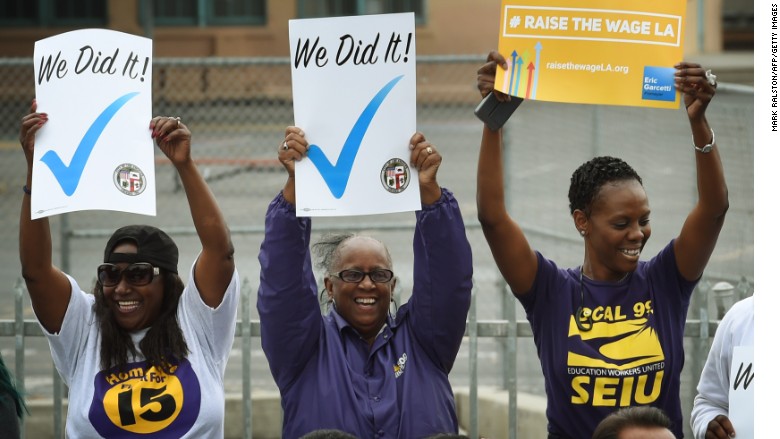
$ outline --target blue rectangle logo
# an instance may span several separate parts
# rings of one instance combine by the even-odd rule
[[[667,67],[659,67],[645,66],[643,75],[642,94],[642,100],[671,101],[675,101],[675,96],[676,90],[674,86],[674,77],[675,69]]]

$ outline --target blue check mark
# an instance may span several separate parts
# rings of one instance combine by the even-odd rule
[[[107,107],[97,118],[92,124],[83,137],[75,152],[71,161],[70,165],[65,165],[63,161],[55,151],[49,150],[42,156],[41,161],[48,166],[54,176],[67,196],[71,196],[77,188],[89,157],[98,139],[109,122],[122,106],[135,96],[140,92],[132,92],[120,97]]]
[[[343,195],[347,185],[355,159],[365,134],[375,114],[386,97],[396,84],[403,78],[402,74],[389,82],[373,97],[361,114],[350,131],[335,165],[330,162],[320,147],[312,144],[309,149],[308,155],[312,162],[324,179],[334,197],[340,199]]]

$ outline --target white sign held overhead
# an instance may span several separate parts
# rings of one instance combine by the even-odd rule
[[[37,41],[34,50],[35,89],[38,112],[48,113],[48,121],[36,134],[34,155],[31,212],[32,219],[81,210],[110,210],[156,215],[154,148],[149,125],[151,119],[152,59],[152,40],[111,30],[86,29],[66,33]]]
[[[420,210],[420,195],[416,170],[410,166],[409,142],[416,129],[416,67],[414,13],[293,20],[289,23],[290,47],[295,125],[302,129],[310,146],[307,156],[296,164],[296,212],[298,216],[337,216],[371,214]]]

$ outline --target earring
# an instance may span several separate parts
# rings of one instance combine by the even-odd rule
[[[580,235],[583,237],[585,236],[586,232],[583,230],[579,230]]]
[[[394,310],[390,310],[388,311],[393,319],[396,315],[398,310],[398,306],[393,297],[392,296],[390,300],[391,302],[392,307],[393,305]]]

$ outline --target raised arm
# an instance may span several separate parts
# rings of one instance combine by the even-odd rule
[[[270,203],[265,220],[265,237],[260,249],[259,260],[261,268],[257,307],[260,317],[262,337],[261,343],[278,386],[282,390],[292,383],[301,369],[311,357],[311,353],[319,341],[319,332],[323,326],[317,296],[317,286],[312,269],[309,247],[311,232],[311,220],[307,218],[297,218],[295,212],[295,185],[294,176],[295,162],[305,156],[308,145],[301,130],[295,127],[287,127],[285,141],[279,146],[278,158],[288,171],[288,179],[281,194]]]
[[[191,132],[178,118],[166,117],[155,117],[150,123],[150,128],[158,146],[172,163],[181,179],[189,205],[194,225],[202,246],[202,250],[194,269],[195,282],[204,303],[214,309],[220,305],[235,270],[234,257],[234,249],[228,227],[215,198],[191,157]]]
[[[676,70],[675,87],[682,92],[687,114],[691,129],[694,147],[703,148],[699,151],[687,145],[695,156],[697,181],[698,201],[686,219],[674,246],[678,269],[683,277],[689,280],[696,280],[701,276],[714,249],[729,206],[727,188],[721,159],[715,142],[714,133],[705,116],[706,109],[715,94],[717,83],[713,80],[711,84],[704,69],[699,64],[683,62],[675,66]]]
[[[497,265],[504,278],[516,295],[522,295],[529,291],[535,279],[538,261],[520,226],[508,215],[505,203],[502,146],[502,130],[495,132],[484,126],[479,156],[477,175],[477,199],[478,219]],[[505,101],[510,97],[494,91],[494,83],[498,63],[506,70],[507,66],[503,56],[493,50],[488,56],[487,61],[478,71],[478,87],[483,97],[490,93],[496,93],[499,100]]]
[[[71,286],[66,276],[52,264],[52,245],[48,218],[31,220],[31,198],[29,192],[32,188],[32,173],[35,138],[36,133],[47,123],[49,117],[44,113],[37,113],[37,104],[34,99],[29,114],[21,119],[20,140],[27,164],[27,174],[22,201],[19,225],[19,249],[22,272],[36,316],[44,328],[51,333],[59,332],[67,309],[71,292]]]
[[[412,148],[411,163],[418,171],[423,208],[418,212],[413,244],[414,254],[414,273],[413,292],[409,301],[410,317],[415,335],[433,359],[438,359],[443,370],[449,371],[455,361],[465,330],[467,316],[471,298],[473,268],[471,248],[467,240],[465,228],[459,206],[452,193],[440,187],[436,177],[442,158],[436,148],[419,132],[412,136],[410,144]]]

